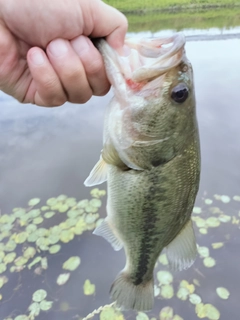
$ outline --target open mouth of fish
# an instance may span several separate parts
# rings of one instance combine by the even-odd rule
[[[139,90],[148,82],[164,74],[169,70],[180,64],[185,53],[184,47],[185,43],[185,36],[181,33],[177,33],[169,37],[155,38],[144,39],[138,38],[129,38],[125,40],[125,45],[124,47],[125,55],[123,56],[118,55],[110,46],[102,46],[100,42],[99,49],[105,60],[112,60],[106,65],[115,66],[115,70],[107,70],[108,76],[112,74],[120,71],[126,82],[129,88],[133,90]],[[116,81],[116,76],[115,79],[109,79],[113,86]]]

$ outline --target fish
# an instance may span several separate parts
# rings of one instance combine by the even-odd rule
[[[103,134],[103,147],[99,160],[83,184],[88,187],[100,184],[107,181],[107,216],[95,230],[94,234],[101,236],[107,240],[116,251],[124,248],[126,259],[126,266],[117,276],[110,289],[110,294],[117,307],[126,310],[148,311],[152,309],[154,304],[154,269],[159,256],[165,248],[171,270],[179,271],[189,268],[194,262],[197,255],[196,241],[191,219],[191,215],[200,182],[200,145],[196,109],[195,92],[192,66],[186,55],[184,34],[176,33],[168,37],[150,38],[125,38],[124,54],[120,54],[103,39],[98,42],[97,46],[103,58],[107,75],[113,89],[114,95],[106,109]]]

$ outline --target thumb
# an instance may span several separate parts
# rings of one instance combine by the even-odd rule
[[[110,46],[116,49],[121,49],[124,44],[124,40],[128,27],[128,23],[126,17],[120,12],[116,9],[108,5],[101,1],[98,2],[98,6],[96,9],[96,6],[92,8],[92,17],[94,17],[94,23],[93,30],[91,34],[92,37],[105,37]]]

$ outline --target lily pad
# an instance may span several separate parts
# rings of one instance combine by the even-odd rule
[[[19,256],[16,260],[15,258],[14,264],[17,266],[24,266],[28,261],[28,259],[27,258],[23,256]]]
[[[209,249],[208,248],[203,246],[199,246],[198,248],[198,252],[200,256],[204,258],[209,257]]]
[[[14,252],[10,252],[12,253],[9,253],[5,256],[3,260],[5,264],[12,263],[16,257],[16,253]]]
[[[161,288],[161,296],[165,299],[171,299],[174,295],[174,290],[172,285],[168,284],[169,285],[163,285]]]
[[[41,217],[37,217],[33,219],[33,223],[36,224],[41,224],[43,222],[43,218]]]
[[[171,273],[168,271],[158,271],[157,274],[157,278],[160,284],[161,285],[165,285],[169,284],[173,281],[173,277]]]
[[[57,244],[55,245],[54,245],[50,247],[49,248],[49,253],[51,254],[55,254],[60,251],[61,247],[61,245]]]
[[[30,319],[35,319],[35,317],[37,317],[39,315],[40,311],[40,306],[38,302],[33,302],[28,308],[28,309],[30,312]]]
[[[219,297],[225,300],[227,300],[229,297],[230,293],[226,288],[222,287],[218,287],[216,290],[217,293]]]
[[[40,302],[40,309],[43,311],[47,311],[51,309],[52,307],[53,301],[49,301],[43,300]]]
[[[45,213],[44,216],[47,220],[48,219],[54,216],[55,214],[55,212],[53,211],[49,211]]]
[[[33,247],[29,247],[23,252],[23,256],[28,259],[33,258],[36,253],[36,249]]]
[[[198,214],[200,214],[202,211],[203,210],[199,207],[194,207],[193,209],[193,213]]]
[[[209,227],[218,227],[220,224],[220,222],[218,218],[214,217],[211,217],[207,219],[206,222]]]
[[[26,228],[26,232],[29,233],[35,232],[37,230],[37,226],[34,224],[29,224]]]
[[[56,205],[58,201],[56,198],[52,197],[53,198],[48,199],[46,203],[47,205],[51,207],[52,206]]]
[[[99,199],[94,199],[90,200],[89,204],[94,207],[98,207],[97,208],[101,207],[102,203],[103,202]]]
[[[13,319],[15,320],[29,320],[29,317],[25,315],[18,315],[18,316]]]
[[[161,254],[159,258],[159,262],[164,265],[168,265],[169,262],[168,261],[167,255],[164,253],[165,254]]]
[[[100,320],[124,320],[124,318],[123,314],[119,311],[118,311],[112,307],[107,308],[103,309],[101,313],[100,314]]]
[[[177,297],[181,300],[186,301],[189,295],[189,291],[185,288],[184,287],[180,287],[177,293]]]
[[[17,244],[21,244],[25,242],[26,241],[28,237],[28,233],[26,232],[22,232],[18,234],[17,233],[15,240],[15,241]]]
[[[40,199],[38,198],[34,198],[32,199],[28,202],[29,207],[30,206],[34,206],[37,205],[40,201]]]
[[[74,237],[74,232],[71,230],[62,230],[61,234],[60,235],[60,239],[63,243],[67,243],[71,241]]]
[[[8,278],[5,276],[1,276],[0,279],[0,288],[2,288],[4,284],[6,284],[8,282]]]
[[[223,247],[224,243],[223,242],[219,242],[217,243],[212,243],[212,248],[214,249],[218,249],[222,247]]]
[[[189,296],[189,300],[192,304],[196,305],[202,302],[202,300],[200,296],[196,294],[190,294]]]
[[[212,320],[216,320],[220,319],[220,313],[217,308],[210,304],[206,304],[204,307],[205,311],[207,317]]]
[[[47,292],[45,290],[41,289],[38,290],[33,293],[32,300],[35,302],[39,302],[45,299],[47,295]]]
[[[207,234],[208,232],[206,228],[200,228],[199,231],[201,234]]]
[[[67,270],[72,271],[76,270],[80,264],[80,260],[81,261],[79,257],[77,256],[73,256],[63,263],[63,269]]]
[[[211,257],[206,257],[208,258],[204,258],[203,262],[204,266],[210,268],[215,266],[216,264],[215,259]]]
[[[0,274],[4,273],[7,269],[7,267],[5,263],[0,263]]]
[[[41,261],[42,258],[39,256],[35,258],[32,262],[28,264],[28,269],[31,269],[32,267],[33,266]]]
[[[205,199],[205,204],[210,205],[211,205],[213,201],[210,199]]]
[[[136,320],[149,320],[149,318],[147,314],[142,312],[139,312],[136,318]]]
[[[240,196],[236,195],[233,197],[233,200],[238,201],[240,201]]]
[[[171,320],[173,317],[173,309],[170,307],[164,307],[160,312],[159,316],[160,320]]]
[[[65,274],[60,274],[57,279],[57,281],[56,281],[58,285],[63,285],[68,281],[70,277],[70,273],[63,273]]]
[[[95,285],[91,283],[89,279],[85,280],[83,287],[84,294],[87,295],[91,295],[95,293]]]

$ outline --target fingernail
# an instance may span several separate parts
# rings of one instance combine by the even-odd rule
[[[48,47],[50,51],[55,57],[59,57],[66,54],[68,50],[67,41],[62,39],[57,39],[55,40],[51,41]]]
[[[82,55],[84,51],[88,51],[88,50],[90,46],[89,41],[90,41],[87,37],[83,36],[80,36],[71,41],[72,46],[75,52],[80,56]]]
[[[43,64],[45,60],[44,61],[44,57],[41,51],[33,51],[31,54],[31,58],[32,62],[36,65],[41,65]]]

